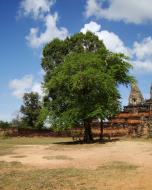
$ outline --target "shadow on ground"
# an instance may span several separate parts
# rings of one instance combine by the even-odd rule
[[[91,143],[86,143],[83,141],[77,141],[63,142],[55,142],[51,144],[64,145],[71,145],[86,144],[95,144],[99,143],[100,144],[106,144],[107,143],[120,141],[120,139],[118,138],[114,138],[112,139],[101,139],[103,140],[99,139],[96,139],[90,142]]]

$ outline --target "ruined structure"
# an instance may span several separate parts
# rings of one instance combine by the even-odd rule
[[[144,99],[141,93],[141,92],[138,87],[137,84],[132,84],[131,88],[131,92],[129,98],[129,105],[131,105],[135,106],[139,104],[142,104],[144,101]]]
[[[150,98],[146,100],[143,98],[142,94],[137,85],[138,84],[132,84],[128,104],[129,105],[124,107],[123,111],[116,115],[110,122],[110,126],[113,127],[121,127],[128,128],[128,134],[135,136],[141,136],[145,135],[148,136],[152,136],[152,87],[151,85],[150,92]]]

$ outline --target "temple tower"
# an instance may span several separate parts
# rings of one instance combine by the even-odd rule
[[[129,98],[129,105],[133,105],[133,106],[143,103],[144,99],[141,92],[138,87],[137,84],[135,84],[135,83],[131,85],[131,90]],[[152,88],[151,90],[151,99],[152,97]]]
[[[150,98],[152,101],[152,85],[151,83],[150,94]]]

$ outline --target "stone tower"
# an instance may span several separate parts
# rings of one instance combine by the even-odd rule
[[[131,85],[131,90],[129,98],[129,105],[133,105],[133,106],[143,103],[144,99],[141,92],[138,87],[137,84],[135,84],[135,83]],[[151,99],[152,97],[152,88],[151,90]]]
[[[150,98],[152,101],[152,85],[151,83],[150,94]]]

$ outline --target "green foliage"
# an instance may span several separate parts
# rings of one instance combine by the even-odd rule
[[[23,126],[24,124],[22,120],[17,116],[16,118],[12,119],[11,123],[11,127],[18,128],[24,127]]]
[[[39,121],[39,119],[42,105],[41,107],[41,105],[40,98],[38,94],[39,93],[30,92],[32,93],[25,93],[23,99],[23,105],[21,107],[20,112],[22,113],[22,117],[21,120],[24,127],[39,128],[43,127],[43,123]]]
[[[40,111],[39,116],[38,116],[36,125],[39,129],[39,125],[41,128],[43,126],[44,128],[45,123],[47,120],[48,113],[48,109],[47,108],[43,106],[41,110]]]
[[[10,127],[10,123],[9,122],[1,121],[0,122],[0,128],[6,128]]]
[[[124,54],[113,53],[107,50],[102,41],[99,40],[97,36],[89,32],[85,34],[79,33],[63,41],[56,39],[52,42],[46,45],[43,52],[42,66],[46,73],[44,80],[44,87],[46,90],[48,95],[46,99],[45,106],[47,107],[51,124],[56,128],[60,130],[63,129],[70,128],[81,122],[89,121],[90,123],[93,119],[100,118],[103,120],[110,117],[120,110],[120,101],[119,103],[120,95],[118,89],[119,84],[128,85],[133,79],[133,77],[129,75],[129,71],[132,66],[127,62],[127,58]]]

